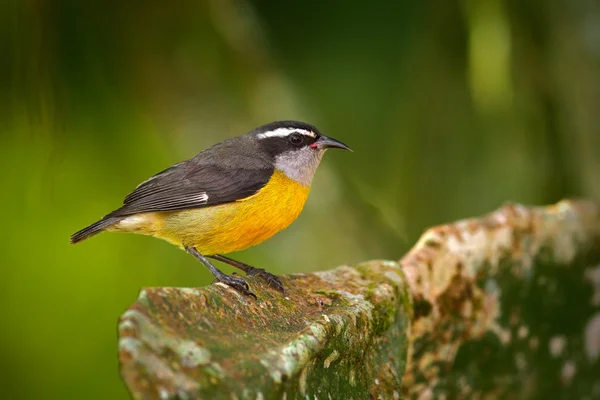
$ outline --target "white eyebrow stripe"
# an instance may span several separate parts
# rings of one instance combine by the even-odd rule
[[[273,130],[258,134],[257,137],[261,139],[273,137],[284,137],[288,136],[291,132],[297,132],[303,135],[309,136],[314,138],[316,136],[314,132],[302,129],[294,128],[280,128]]]

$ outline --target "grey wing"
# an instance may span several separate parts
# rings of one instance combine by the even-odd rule
[[[170,211],[204,207],[237,201],[253,195],[266,185],[273,173],[273,168],[225,168],[211,164],[201,165],[186,161],[161,172],[141,184],[130,194],[124,199],[124,206],[108,215],[115,217],[124,216],[147,212]]]

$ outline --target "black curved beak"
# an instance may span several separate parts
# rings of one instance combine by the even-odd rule
[[[325,136],[320,136],[316,141],[314,144],[320,149],[337,148],[352,151],[347,145],[335,139]]]

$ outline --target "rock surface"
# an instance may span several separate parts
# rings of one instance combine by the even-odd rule
[[[145,399],[173,398],[186,399],[251,399],[342,398],[347,399],[380,398],[400,398],[400,384],[405,365],[407,348],[406,335],[411,313],[411,306],[407,283],[396,262],[374,262],[311,274],[298,274],[281,277],[286,289],[285,297],[252,277],[247,278],[258,299],[246,297],[220,283],[199,289],[177,288],[149,288],[142,291],[136,303],[123,314],[119,325],[119,355],[122,376],[134,398]]]
[[[199,398],[266,399],[394,399],[513,398],[600,399],[600,217],[598,205],[584,201],[564,201],[552,206],[537,209],[512,204],[482,218],[462,221],[429,229],[401,262],[377,261],[311,274],[298,274],[281,277],[287,289],[285,297],[251,277],[247,278],[258,299],[245,297],[219,283],[203,288],[151,288],[142,290],[137,302],[124,313],[119,324],[119,354],[121,374],[135,399]]]
[[[564,201],[546,208],[528,208],[518,205],[509,205],[481,219],[466,220],[428,230],[401,263],[412,290],[414,306],[414,317],[410,331],[408,366],[403,378],[404,397],[417,399],[446,398],[600,399],[600,228],[600,217],[597,205],[583,201]]]

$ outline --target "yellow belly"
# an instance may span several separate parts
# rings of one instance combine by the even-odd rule
[[[202,254],[210,255],[241,250],[262,242],[290,225],[300,214],[308,196],[310,188],[300,184],[284,175],[282,172],[276,171],[267,185],[256,194],[248,198],[231,203],[203,208],[169,212],[139,214],[140,220],[147,221],[146,226],[139,226],[131,231],[152,235],[166,240],[179,246],[193,246]]]

